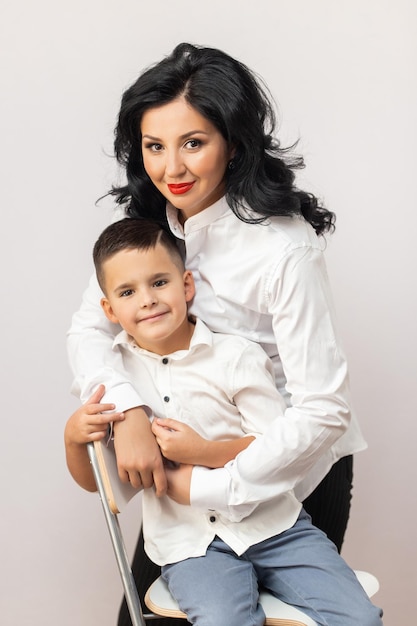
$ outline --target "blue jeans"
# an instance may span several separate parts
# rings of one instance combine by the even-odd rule
[[[382,626],[382,611],[371,603],[352,570],[347,565],[325,534],[311,524],[311,519],[303,509],[296,523],[292,528],[276,536],[252,546],[242,556],[237,556],[230,547],[217,536],[209,546],[206,555],[163,566],[162,574],[180,607],[188,615],[188,621],[199,626],[263,626],[265,617],[263,610],[258,603],[258,584],[283,601],[296,607],[308,615],[321,626]]]

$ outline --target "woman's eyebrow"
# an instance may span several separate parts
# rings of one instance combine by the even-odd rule
[[[209,133],[203,130],[199,129],[195,129],[195,130],[188,131],[185,133],[179,136],[179,139],[183,140],[191,136],[199,134],[208,135]],[[160,137],[153,136],[149,134],[142,134],[142,139],[147,138],[145,139],[149,139],[153,141],[160,142],[162,141]]]

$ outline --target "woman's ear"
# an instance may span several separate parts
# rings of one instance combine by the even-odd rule
[[[195,294],[195,285],[193,276],[192,271],[189,270],[185,271],[183,276],[184,286],[185,298],[187,303],[191,301],[193,298]]]
[[[113,310],[110,304],[110,303],[106,297],[103,297],[100,302],[101,305],[106,316],[111,322],[115,323],[119,323],[118,319],[113,312]]]

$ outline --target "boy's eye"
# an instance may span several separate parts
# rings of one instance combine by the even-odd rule
[[[166,285],[168,281],[165,279],[162,279],[155,281],[153,285],[155,287],[160,287]]]
[[[132,295],[133,291],[132,289],[126,289],[120,293],[120,297],[126,297]]]

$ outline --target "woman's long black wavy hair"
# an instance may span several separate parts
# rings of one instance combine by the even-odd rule
[[[242,220],[252,222],[262,221],[271,216],[289,216],[301,213],[319,235],[334,229],[335,214],[320,206],[314,195],[295,188],[295,170],[305,166],[302,157],[291,154],[291,150],[282,148],[274,135],[276,123],[275,113],[266,89],[249,68],[220,50],[183,43],[176,46],[170,55],[145,71],[123,95],[116,129],[114,146],[116,158],[126,172],[127,184],[110,190],[118,204],[125,206],[127,215],[152,219],[164,224],[166,199],[155,187],[145,171],[142,157],[140,123],[143,115],[148,109],[168,103],[181,96],[216,127],[229,145],[235,148],[233,166],[225,171],[225,194],[231,210]],[[250,207],[259,217],[250,216],[244,207]]]

